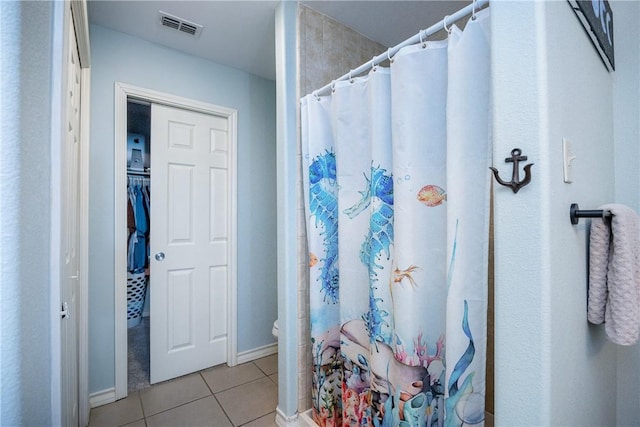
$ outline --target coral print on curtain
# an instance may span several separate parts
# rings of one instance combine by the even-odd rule
[[[312,397],[315,421],[320,425],[425,426],[483,425],[484,417],[485,355],[490,173],[489,12],[487,8],[469,20],[463,32],[454,26],[447,40],[401,48],[389,68],[376,67],[366,76],[336,83],[334,92],[328,96],[308,95],[302,99],[302,137],[306,212],[308,223],[313,384]]]

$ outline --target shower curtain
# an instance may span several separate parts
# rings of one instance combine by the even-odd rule
[[[488,244],[490,186],[489,9],[484,9],[468,22],[463,32],[453,25],[447,40],[427,42],[403,48],[393,58],[390,68],[374,67],[367,76],[336,82],[331,96],[306,95],[301,102],[303,167],[309,253],[311,340],[313,364],[313,416],[318,425],[453,426],[483,424],[484,407]]]

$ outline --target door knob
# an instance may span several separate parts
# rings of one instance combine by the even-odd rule
[[[155,259],[158,261],[163,261],[165,257],[165,254],[162,252],[160,252],[155,255]]]

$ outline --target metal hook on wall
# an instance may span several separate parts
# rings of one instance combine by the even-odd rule
[[[514,193],[518,193],[519,189],[528,184],[531,180],[531,168],[533,163],[524,166],[525,178],[521,181],[520,181],[518,165],[520,161],[526,161],[528,156],[523,156],[520,148],[516,148],[511,151],[511,157],[504,158],[506,163],[513,163],[512,181],[508,182],[504,181],[499,177],[499,173],[497,169],[493,167],[490,167],[497,182],[502,185],[510,187]]]

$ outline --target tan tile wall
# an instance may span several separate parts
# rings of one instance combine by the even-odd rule
[[[320,88],[335,79],[354,69],[385,51],[386,47],[370,40],[351,29],[328,17],[304,5],[299,6],[299,88],[301,96]]]
[[[300,97],[312,92],[385,51],[386,47],[372,41],[351,29],[328,17],[304,5],[300,5],[298,15],[298,88]],[[302,184],[302,162],[300,140],[298,140],[298,199],[299,203],[298,214],[298,311],[299,315],[298,338],[298,364],[299,370],[298,388],[299,392],[298,411],[301,413],[311,408],[311,393],[312,381],[310,337],[308,255]]]

